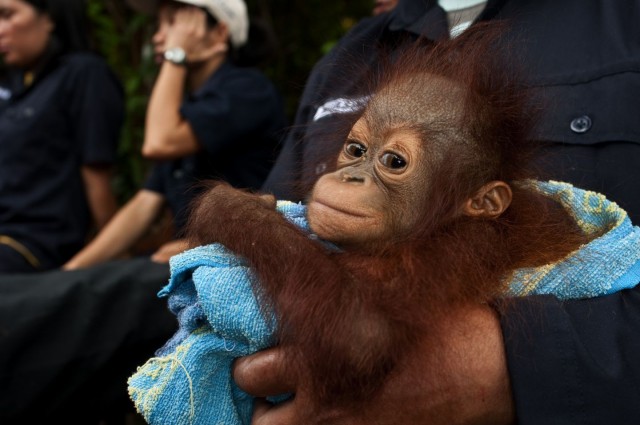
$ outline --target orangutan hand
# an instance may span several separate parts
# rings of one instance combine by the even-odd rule
[[[195,204],[191,214],[189,228],[196,230],[195,235],[192,231],[187,237],[191,246],[196,246],[208,243],[220,243],[234,251],[243,238],[258,234],[257,229],[286,221],[280,213],[276,212],[276,199],[271,195],[259,195],[235,188],[225,182],[216,182],[200,196]]]
[[[276,348],[237,360],[234,366],[234,378],[241,388],[257,397],[254,410],[252,425],[369,425],[425,424],[433,425],[478,424],[505,425],[514,423],[515,415],[508,377],[500,327],[495,313],[489,307],[480,306],[464,311],[452,312],[450,321],[442,331],[442,345],[438,347],[421,345],[419,349],[419,355],[413,356],[393,373],[380,394],[363,409],[315,407],[313,392],[299,384],[300,380],[290,372],[282,361],[284,349]],[[296,393],[292,400],[275,406],[266,402],[263,397],[284,393]],[[424,369],[424,365],[440,364],[438,368]]]

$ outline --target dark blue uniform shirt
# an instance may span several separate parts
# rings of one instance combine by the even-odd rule
[[[177,160],[157,163],[144,188],[163,194],[175,216],[175,226],[178,231],[182,230],[187,217],[189,203],[199,191],[198,183],[204,180],[213,179],[223,180],[236,187],[259,190],[268,173],[278,152],[278,141],[285,126],[284,110],[279,94],[267,77],[255,69],[238,67],[226,61],[196,92],[186,97],[180,109],[181,115],[188,121],[202,148],[199,153]]]
[[[640,12],[640,4],[637,0],[620,2],[568,0],[559,2],[552,0],[490,0],[478,20],[505,20],[510,25],[504,37],[508,48],[516,49],[527,70],[531,85],[540,93],[545,107],[536,132],[537,138],[549,143],[539,161],[542,177],[570,182],[579,187],[601,192],[626,210],[634,223],[640,223],[640,126],[637,119],[640,94],[640,36],[636,28]],[[292,129],[283,143],[282,152],[263,188],[281,199],[300,200],[317,179],[333,165],[349,128],[343,127],[346,113],[356,109],[349,103],[367,96],[360,81],[366,75],[364,70],[377,68],[380,52],[393,47],[407,34],[422,34],[430,39],[449,38],[446,14],[435,1],[408,0],[400,3],[393,12],[364,19],[349,32],[332,51],[316,64],[305,86]]]
[[[503,38],[511,48],[517,48],[530,74],[531,82],[548,101],[536,134],[539,139],[550,143],[540,161],[547,176],[601,192],[627,210],[634,223],[640,223],[640,46],[640,0],[489,0],[479,20],[504,20],[511,24]],[[501,318],[518,425],[640,424],[640,284],[634,289],[592,299],[561,302],[550,296],[513,298]],[[331,167],[348,131],[342,124],[345,114],[357,111],[357,101],[370,93],[360,91],[359,74],[346,79],[344,69],[353,70],[358,63],[376,67],[381,46],[392,47],[406,34],[422,34],[432,40],[448,36],[447,16],[436,0],[401,0],[393,12],[364,19],[345,36],[336,47],[315,66],[306,84],[293,127],[283,144],[282,152],[263,188],[282,199],[301,200],[315,181]]]
[[[72,53],[53,59],[43,74],[38,75],[31,86],[23,87],[22,76],[17,73],[7,75],[0,83],[0,235],[9,236],[24,245],[39,261],[43,269],[59,266],[82,247],[86,240],[91,223],[91,218],[80,169],[84,165],[112,164],[115,160],[117,145],[123,119],[123,94],[118,81],[101,58],[90,53]]]

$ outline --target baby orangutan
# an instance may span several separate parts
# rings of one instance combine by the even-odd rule
[[[299,368],[317,390],[318,403],[357,407],[374,399],[389,373],[411,355],[417,341],[435,334],[451,309],[491,301],[506,291],[506,281],[514,270],[558,261],[587,240],[560,205],[521,183],[531,176],[526,166],[531,144],[527,139],[532,121],[527,94],[490,49],[496,36],[490,27],[478,25],[451,41],[415,48],[394,58],[394,64],[382,73],[363,112],[352,127],[337,158],[335,170],[320,177],[308,197],[307,220],[315,238],[311,238],[276,211],[273,197],[248,193],[223,184],[215,185],[198,200],[191,218],[189,239],[194,247],[217,242],[246,259],[254,273],[256,294],[266,312],[275,312],[278,343],[289,348],[291,367]]]

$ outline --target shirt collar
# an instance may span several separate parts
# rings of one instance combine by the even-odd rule
[[[417,35],[422,35],[432,40],[434,40],[447,37],[448,31],[446,14],[442,8],[438,5],[437,0],[401,0],[390,14],[391,21],[388,28],[392,31],[407,31]]]

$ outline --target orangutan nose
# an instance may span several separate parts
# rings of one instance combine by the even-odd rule
[[[344,171],[341,176],[342,178],[342,182],[349,183],[364,183],[366,179],[365,178],[361,173],[354,172],[350,171]]]

